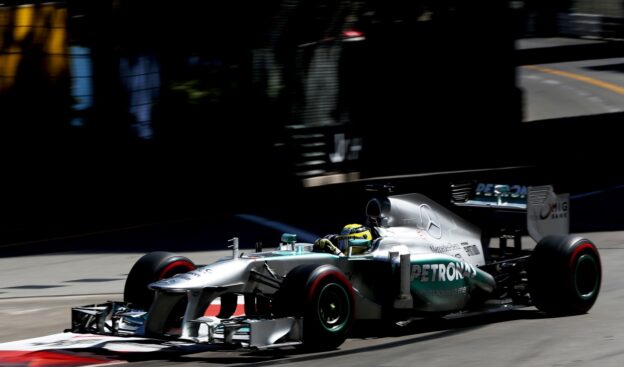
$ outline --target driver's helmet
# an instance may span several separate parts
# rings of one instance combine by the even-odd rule
[[[340,241],[340,246],[342,251],[350,251],[345,247],[349,244],[351,254],[362,254],[370,249],[373,237],[370,229],[360,224],[349,224],[344,226],[339,237],[345,238],[346,242]]]
[[[360,224],[348,224],[343,227],[341,232],[341,236],[346,236],[353,239],[359,239],[372,240],[372,233],[369,228],[364,226]]]

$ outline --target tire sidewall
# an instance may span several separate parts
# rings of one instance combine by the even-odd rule
[[[128,274],[124,288],[124,302],[137,306],[147,311],[153,301],[153,296],[154,292],[148,288],[148,285],[153,282],[170,277],[176,274],[190,271],[195,269],[195,264],[186,257],[166,252],[153,252],[145,255],[136,262]]]
[[[568,284],[568,296],[571,303],[578,312],[583,313],[588,311],[593,305],[597,299],[600,289],[602,277],[601,262],[599,254],[594,244],[584,239],[582,239],[568,248],[569,255],[568,268],[569,275],[567,280]],[[586,270],[591,267],[591,271]]]
[[[304,317],[304,341],[309,340],[323,348],[334,348],[343,343],[352,326],[355,312],[354,296],[352,287],[342,272],[334,267],[330,266],[321,266],[314,271],[309,278],[306,288],[306,307]],[[337,296],[342,304],[340,312],[340,323],[335,327],[329,327],[322,319],[321,313],[322,303],[332,293]]]
[[[311,350],[321,350],[334,349],[344,342],[352,326],[355,315],[355,299],[352,286],[342,271],[334,266],[330,265],[307,264],[296,267],[289,272],[282,286],[276,295],[274,306],[275,315],[278,317],[291,316],[303,318],[303,338],[304,348]],[[324,324],[319,313],[319,301],[329,287],[346,297],[344,299],[347,303],[347,314],[340,327],[334,330],[329,330]]]
[[[536,307],[545,312],[556,314],[574,314],[587,312],[594,304],[599,293],[602,277],[600,256],[596,247],[592,242],[584,238],[575,236],[548,236],[541,239],[533,252],[529,265],[529,287],[532,298]],[[591,292],[586,291],[591,288]]]

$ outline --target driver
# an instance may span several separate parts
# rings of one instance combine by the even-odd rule
[[[314,242],[314,251],[325,251],[340,256],[345,256],[343,252],[348,252],[348,247],[351,247],[351,254],[361,254],[370,249],[373,237],[371,230],[367,227],[356,223],[345,225],[339,235],[332,234],[318,239]]]

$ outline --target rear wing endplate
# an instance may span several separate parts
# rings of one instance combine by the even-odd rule
[[[537,242],[546,235],[565,235],[569,234],[570,228],[569,221],[570,211],[569,194],[556,194],[550,184],[545,186],[537,186],[529,187],[528,193],[527,212],[527,229],[530,236]]]

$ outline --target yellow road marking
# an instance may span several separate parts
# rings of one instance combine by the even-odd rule
[[[541,67],[537,66],[530,65],[523,67],[528,69],[541,72],[560,76],[565,77],[586,83],[592,85],[606,89],[624,96],[624,87],[614,84],[578,74],[554,69]]]

